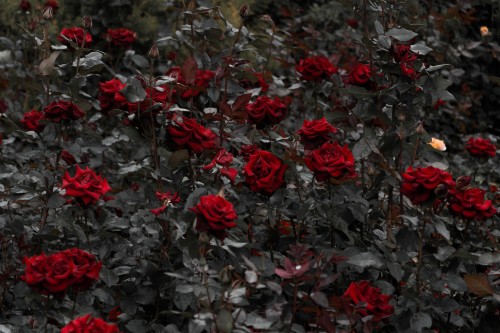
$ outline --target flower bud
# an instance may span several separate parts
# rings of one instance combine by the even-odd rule
[[[30,11],[31,7],[31,5],[29,1],[27,0],[21,0],[20,4],[19,5],[19,9],[24,12],[26,12]]]
[[[82,25],[85,29],[89,29],[92,28],[93,24],[92,19],[90,16],[84,16],[82,19]]]
[[[42,18],[46,20],[51,20],[53,17],[53,8],[51,7],[45,7],[42,14]]]
[[[223,284],[227,284],[231,283],[232,279],[232,272],[234,269],[234,267],[230,265],[226,266],[226,268],[225,266],[219,274],[219,278]]]
[[[148,53],[148,56],[153,59],[155,59],[159,57],[159,50],[155,42],[151,48]]]
[[[240,17],[244,18],[245,17],[249,16],[249,11],[250,13],[249,6],[247,4],[243,4],[240,8],[239,13]]]
[[[457,191],[461,191],[462,190],[469,185],[471,181],[471,177],[469,176],[461,176],[457,178],[456,183],[455,181]]]
[[[425,132],[424,125],[423,127],[423,122],[420,122],[417,127],[416,129],[416,133],[420,135],[424,134]]]
[[[434,191],[434,192],[438,198],[445,198],[448,194],[448,185],[441,183],[443,184],[439,184]]]

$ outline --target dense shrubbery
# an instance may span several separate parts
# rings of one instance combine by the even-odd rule
[[[1,332],[474,332],[494,332],[500,323],[498,280],[500,273],[498,204],[500,200],[496,128],[500,78],[493,71],[499,47],[489,29],[494,30],[495,4],[363,1],[257,2],[227,15],[210,1],[37,2],[24,0],[14,7],[5,6],[4,36],[0,38],[0,155]]]

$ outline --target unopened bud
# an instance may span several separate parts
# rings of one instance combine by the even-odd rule
[[[232,272],[234,268],[233,266],[229,265],[225,267],[224,267],[222,271],[219,273],[219,277],[221,281],[223,284],[227,284],[231,283],[232,279]]]
[[[456,185],[456,190],[460,191],[462,190],[469,185],[471,181],[471,177],[469,176],[461,176],[459,177],[458,177],[455,183]]]
[[[403,113],[398,113],[398,117],[397,115],[399,121],[402,122],[406,119],[406,115]]]
[[[153,59],[155,59],[159,57],[159,50],[155,42],[151,48],[148,53],[148,56]]]
[[[245,17],[249,16],[250,10],[248,5],[247,4],[243,4],[240,8],[239,13],[240,17]]]
[[[82,24],[85,29],[88,29],[92,28],[93,24],[92,19],[90,16],[84,16],[82,19]]]
[[[51,7],[45,7],[42,14],[42,18],[46,20],[51,20],[53,17],[53,8]]]
[[[438,198],[445,198],[448,194],[448,185],[444,184],[439,184],[436,188],[434,192]]]
[[[423,127],[423,122],[420,122],[417,127],[416,129],[416,133],[420,135],[424,134],[425,132],[424,125]]]
[[[19,9],[24,12],[28,12],[31,8],[31,5],[29,1],[27,0],[21,0],[21,1],[19,5]]]

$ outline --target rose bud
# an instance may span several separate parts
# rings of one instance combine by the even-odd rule
[[[247,4],[243,4],[240,8],[239,13],[240,17],[245,17],[249,16],[249,6]]]
[[[42,13],[42,18],[46,20],[51,20],[53,17],[53,11],[52,7],[45,7]]]
[[[155,59],[159,57],[159,50],[155,42],[151,48],[148,53],[148,56],[153,59]]]
[[[445,198],[448,194],[449,190],[449,186],[445,184],[441,183],[443,184],[439,184],[434,191],[435,194],[437,198]]]
[[[463,190],[463,189],[469,185],[471,181],[471,177],[469,176],[461,176],[457,178],[456,183],[456,190],[459,191]]]
[[[88,16],[84,16],[82,19],[82,26],[86,29],[90,29],[93,25],[92,18]]]

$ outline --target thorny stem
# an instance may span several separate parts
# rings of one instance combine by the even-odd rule
[[[156,136],[155,121],[153,114],[153,105],[152,94],[150,94],[149,101],[149,107],[150,123],[152,136],[151,141],[151,152],[155,165],[155,170],[158,174],[157,177],[157,181],[158,191],[162,192],[162,187],[161,178],[159,175],[160,164],[158,152],[158,144]],[[154,58],[152,58],[150,64],[150,73],[149,86],[151,90],[153,89],[154,75]]]
[[[422,265],[423,251],[425,232],[426,225],[429,219],[427,216],[425,216],[423,225],[421,229],[419,229],[419,236],[418,253],[418,257],[416,276],[416,280],[417,296],[420,297],[421,293],[421,285],[420,276]]]

